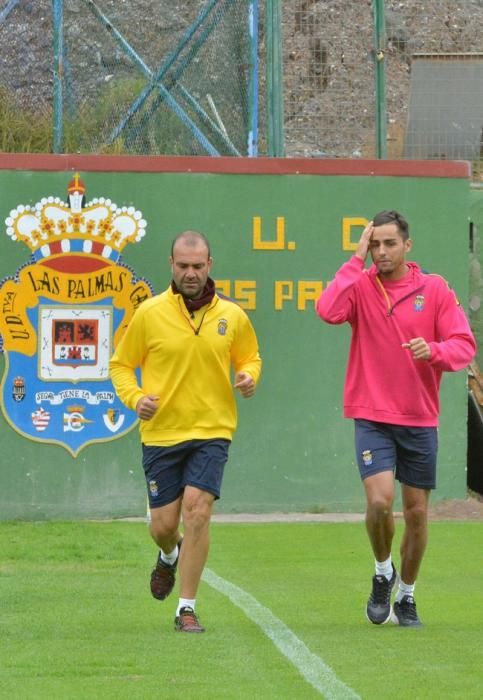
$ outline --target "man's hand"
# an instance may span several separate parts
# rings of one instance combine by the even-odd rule
[[[429,360],[431,357],[431,351],[430,347],[426,341],[421,337],[417,337],[419,338],[410,339],[408,343],[402,343],[402,347],[409,349],[412,353],[413,359],[418,360]]]
[[[356,250],[355,255],[361,259],[365,262],[369,251],[370,241],[374,231],[374,226],[371,220],[366,227],[365,227],[360,239]]]
[[[136,412],[138,416],[141,420],[150,420],[154,415],[158,408],[159,396],[152,395],[148,395],[143,397],[137,402],[136,407]]]
[[[243,398],[249,398],[254,395],[255,389],[255,383],[252,377],[248,373],[242,372],[238,372],[235,377],[234,388],[239,389]]]

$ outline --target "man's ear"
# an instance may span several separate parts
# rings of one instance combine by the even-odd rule
[[[406,252],[407,252],[411,251],[412,247],[412,239],[408,238],[405,242],[405,248]]]

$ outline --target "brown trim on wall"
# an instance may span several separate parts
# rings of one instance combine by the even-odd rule
[[[234,174],[338,175],[455,178],[471,178],[471,164],[466,161],[372,160],[338,159],[260,158],[164,156],[131,156],[64,154],[60,155],[46,154],[20,154],[0,153],[0,170],[110,172],[188,172]]]

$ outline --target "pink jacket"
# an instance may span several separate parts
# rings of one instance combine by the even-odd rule
[[[344,392],[344,415],[349,418],[359,418],[399,425],[418,426],[437,426],[439,413],[439,387],[443,371],[456,371],[465,368],[476,354],[476,344],[465,315],[454,293],[443,278],[437,275],[423,273],[417,264],[408,261],[409,272],[402,280],[382,282],[374,265],[366,270],[362,260],[355,255],[340,268],[333,280],[317,301],[316,308],[318,315],[330,324],[339,324],[348,321],[353,329]],[[416,337],[423,337],[431,348],[431,360],[413,360],[410,351],[401,345]]]

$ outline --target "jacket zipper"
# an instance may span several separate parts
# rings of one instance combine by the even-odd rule
[[[181,295],[179,295],[178,302],[180,312],[187,322],[192,330],[195,336],[199,335],[203,322],[207,313],[215,304],[210,304],[203,314],[200,322],[198,327],[194,326],[191,322],[190,318],[187,316],[183,310],[181,302]]]
[[[376,275],[376,280],[381,290],[386,302],[387,308],[386,316],[391,316],[396,306],[401,303],[405,300],[410,297],[415,293],[418,292],[424,288],[424,283],[409,292],[399,299],[392,305],[389,297],[379,277]]]

